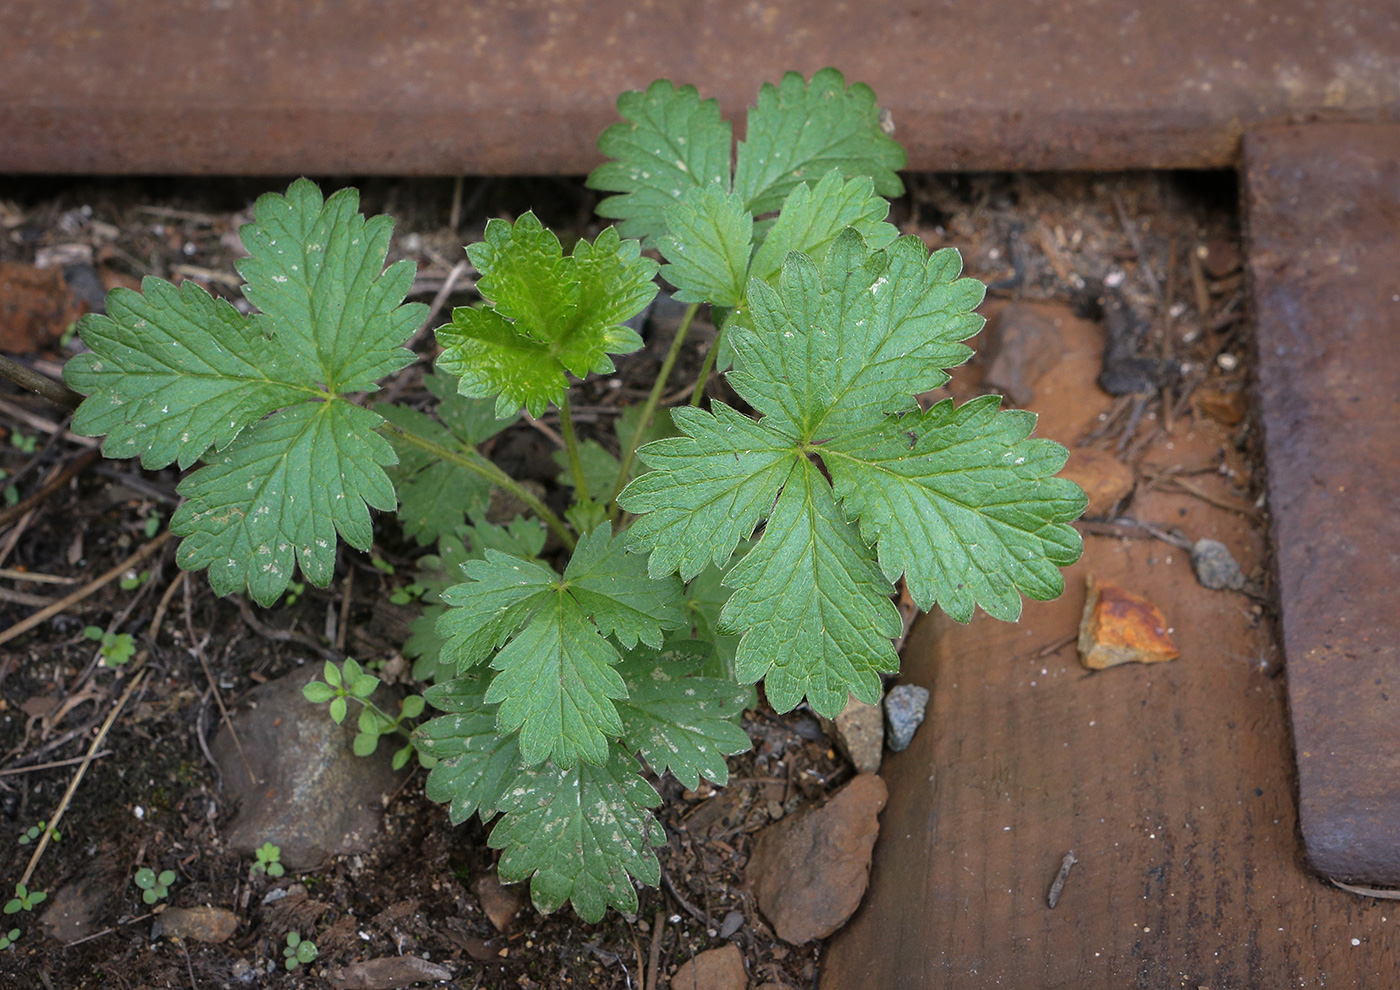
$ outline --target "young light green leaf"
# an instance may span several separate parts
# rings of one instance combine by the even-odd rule
[[[658,650],[643,648],[631,651],[618,669],[628,688],[628,697],[617,705],[623,721],[625,744],[643,757],[658,775],[668,770],[691,790],[697,787],[701,775],[720,786],[728,781],[725,756],[747,751],[753,745],[747,734],[731,721],[743,708],[750,692],[732,681],[697,675],[711,655],[709,645],[696,640],[678,640]]]
[[[503,733],[519,730],[522,759],[533,765],[549,758],[566,767],[581,759],[596,763],[606,759],[607,741],[622,733],[614,702],[625,695],[625,687],[613,667],[621,658],[607,637],[613,636],[629,647],[641,641],[660,645],[663,631],[684,624],[679,583],[671,579],[654,581],[646,576],[644,562],[625,553],[623,542],[612,538],[609,525],[600,527],[580,541],[562,578],[543,565],[489,550],[484,561],[468,561],[462,569],[470,581],[447,590],[441,597],[451,608],[437,623],[444,640],[443,657],[465,666],[479,661],[504,644],[491,663],[499,671],[485,696],[488,703],[499,704],[498,727]]]
[[[648,248],[667,230],[665,213],[688,189],[716,184],[727,190],[730,184],[732,137],[730,124],[721,119],[717,100],[701,100],[694,86],[675,87],[667,80],[657,80],[644,92],[625,92],[618,100],[618,110],[627,122],[611,125],[599,139],[598,148],[611,160],[596,168],[587,179],[588,188],[623,194],[607,197],[597,206],[598,215],[620,220],[618,227],[622,236],[643,238]]]
[[[881,567],[892,581],[903,573],[912,599],[926,611],[936,602],[953,618],[966,623],[977,605],[995,617],[1013,622],[1020,616],[1023,594],[1035,600],[1052,600],[1063,591],[1062,567],[1077,561],[1082,549],[1080,534],[1068,524],[1083,512],[1087,500],[1077,484],[1052,476],[1063,467],[1068,452],[1049,440],[1027,440],[1036,418],[1025,411],[1000,411],[997,396],[984,396],[956,408],[949,399],[924,412],[890,420],[869,431],[834,440],[822,451],[838,495],[859,519],[865,540],[876,543]]]
[[[171,531],[183,536],[176,559],[187,571],[208,567],[211,585],[219,595],[246,590],[259,604],[271,605],[287,587],[297,565],[309,581],[322,588],[328,584],[334,568],[337,533],[356,549],[368,550],[373,539],[368,507],[391,511],[396,507],[395,492],[383,468],[395,461],[391,446],[376,431],[380,416],[340,399],[285,408],[245,433],[213,461],[184,478],[177,489],[186,499],[171,519]]]
[[[640,336],[621,324],[643,310],[656,293],[656,262],[641,256],[638,242],[621,240],[615,228],[604,229],[593,244],[581,240],[566,258],[557,238],[528,212],[513,225],[499,219],[488,222],[485,241],[470,248],[468,254],[482,275],[477,287],[494,304],[486,308],[457,308],[450,324],[436,331],[443,349],[437,368],[459,377],[459,391],[465,396],[496,399],[496,416],[504,418],[525,407],[538,417],[550,402],[561,402],[568,386],[566,371],[578,377],[615,370],[609,354],[628,354],[643,346]]]
[[[873,554],[844,519],[828,484],[814,464],[805,459],[797,461],[757,545],[730,571],[724,582],[734,591],[721,614],[721,625],[742,635],[736,657],[736,677],[745,684],[764,679],[767,698],[777,711],[791,710],[805,695],[816,712],[834,718],[845,706],[849,693],[868,703],[878,703],[881,687],[879,672],[898,670],[898,659],[891,642],[903,626],[890,598],[891,586],[878,569]]]
[[[744,299],[751,248],[753,218],[739,197],[726,191],[719,184],[689,189],[665,215],[669,233],[657,239],[657,246],[669,263],[660,272],[677,290],[674,298],[685,303],[699,302],[730,307],[736,306]]]
[[[423,694],[430,705],[446,713],[419,726],[414,733],[414,742],[420,751],[433,757],[438,761],[429,774],[425,790],[430,799],[447,805],[451,823],[459,824],[477,812],[484,824],[496,815],[499,801],[519,773],[520,757],[516,735],[500,733],[496,727],[496,706],[484,702],[485,683],[474,677],[461,677],[429,687]]]
[[[797,72],[786,73],[779,85],[764,84],[756,105],[748,114],[745,141],[739,143],[733,190],[740,195],[749,211],[757,215],[779,210],[790,192],[799,184],[818,181],[833,168],[849,178],[871,176],[875,191],[886,198],[902,195],[903,187],[895,172],[907,163],[902,147],[882,130],[874,92],[860,82],[848,88],[841,73],[829,67],[816,73],[808,85]]]
[[[648,810],[661,802],[652,786],[638,776],[635,759],[614,745],[601,765],[582,763],[566,768],[550,764],[521,771],[497,802],[504,816],[489,835],[489,846],[504,851],[497,870],[504,881],[531,879],[531,898],[537,910],[548,914],[570,900],[579,917],[588,923],[599,921],[609,906],[633,915],[639,909],[632,878],[654,885],[660,882],[660,867],[651,847],[665,844],[664,832]]]

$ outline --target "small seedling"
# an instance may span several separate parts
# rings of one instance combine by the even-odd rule
[[[354,658],[347,658],[340,668],[328,660],[323,669],[324,680],[313,680],[303,687],[304,698],[314,703],[329,703],[329,716],[339,725],[348,715],[348,700],[356,700],[361,706],[357,722],[357,732],[352,745],[356,755],[369,756],[376,751],[380,737],[397,733],[409,739],[414,721],[424,712],[425,702],[422,696],[410,695],[402,699],[398,716],[391,716],[376,705],[370,698],[381,682],[379,678],[366,672]],[[409,744],[395,753],[393,760],[394,770],[404,766],[413,753],[413,744]]]
[[[418,582],[414,582],[393,591],[390,596],[391,603],[398,605],[406,605],[418,600],[422,597],[426,589],[424,585]]]
[[[288,590],[286,596],[285,601],[288,606],[294,605],[302,594],[306,591],[304,582],[292,581],[288,585]]]
[[[285,870],[280,861],[280,847],[270,842],[266,843],[255,850],[256,861],[250,868],[250,876],[261,874],[273,877],[280,877],[284,875]]]
[[[135,884],[143,890],[142,899],[147,904],[154,904],[168,896],[170,885],[174,883],[176,876],[175,871],[168,870],[162,871],[158,876],[151,868],[140,868],[134,878]]]
[[[21,835],[18,841],[20,845],[26,845],[37,840],[46,830],[49,834],[50,840],[56,842],[61,839],[61,834],[55,829],[49,828],[46,821],[42,820],[35,826],[31,826]]]
[[[119,582],[120,589],[126,591],[134,590],[140,587],[149,580],[150,574],[149,570],[144,570],[138,573],[133,569],[126,572]],[[156,529],[159,529],[159,521],[156,519]],[[150,528],[148,520],[148,529]]]
[[[12,928],[7,932],[0,936],[0,952],[10,947],[19,939],[21,932],[19,928]]]
[[[10,440],[13,447],[18,450],[25,453],[35,453],[37,437],[22,434],[17,432],[12,432]]]
[[[100,643],[100,650],[104,665],[112,667],[121,666],[128,662],[135,652],[134,638],[129,634],[105,632],[101,627],[91,625],[84,628],[84,635],[89,639]]]
[[[303,940],[298,932],[289,932],[286,937],[286,947],[284,948],[285,966],[288,971],[295,970],[299,965],[308,964],[318,957],[319,951],[314,943],[309,940]]]
[[[155,537],[159,531],[162,523],[162,516],[158,513],[154,513],[146,519],[144,527],[145,535],[149,538]]]
[[[29,891],[24,884],[16,884],[15,891],[16,896],[6,903],[3,909],[4,914],[14,914],[20,911],[31,911],[39,904],[48,898],[44,891]]]

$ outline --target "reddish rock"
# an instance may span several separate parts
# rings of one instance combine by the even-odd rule
[[[482,875],[473,885],[473,889],[484,912],[498,931],[505,932],[517,916],[524,903],[524,885],[519,884],[509,885],[503,884],[495,873],[491,872]]]
[[[757,897],[759,906],[780,938],[794,945],[830,935],[844,924],[860,903],[867,885],[872,852],[879,829],[878,816],[888,797],[885,783],[879,776],[859,775],[823,805],[785,818],[759,833],[746,871]]]
[[[1091,669],[1100,669],[1129,662],[1152,663],[1174,659],[1180,655],[1169,635],[1164,617],[1154,604],[1110,581],[1095,579],[1091,574],[1088,578],[1088,592],[1079,631],[1078,647],[1082,664]]]
[[[237,928],[237,919],[233,912],[227,909],[207,906],[197,906],[189,908],[170,907],[159,915],[159,921],[165,936],[207,943],[223,943],[234,935]]]
[[[748,984],[747,975],[741,953],[735,944],[731,943],[719,948],[702,952],[680,966],[671,978],[670,985],[673,990],[746,990]]]
[[[980,361],[986,366],[985,383],[1005,393],[1017,406],[1026,407],[1034,398],[1033,386],[1036,380],[1058,361],[1064,350],[1064,343],[1058,328],[1051,319],[1029,306],[1012,303],[1003,307],[989,323],[981,347]]]
[[[7,262],[0,264],[0,352],[23,353],[40,349],[59,336],[69,324],[81,316],[84,309],[74,301],[67,287],[61,269],[40,269],[29,265]]]
[[[1117,505],[1132,492],[1135,482],[1134,471],[1105,451],[1092,448],[1071,448],[1068,461],[1059,475],[1078,484],[1090,499],[1084,515],[1088,518],[1103,518],[1111,514]]]
[[[1241,390],[1228,391],[1214,388],[1201,388],[1192,397],[1192,402],[1199,412],[1227,426],[1235,426],[1243,420],[1247,412],[1247,398]]]

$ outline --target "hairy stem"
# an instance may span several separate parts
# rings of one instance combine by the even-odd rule
[[[715,340],[704,360],[690,403],[693,407],[698,407],[704,397],[705,387],[711,372],[714,367],[724,336],[725,328],[720,326]]]
[[[608,498],[608,503],[614,503],[619,493],[626,483],[640,440],[650,426],[660,399],[700,305],[694,302],[688,308],[678,329],[642,411],[637,427],[622,454],[619,471]],[[615,512],[615,506],[609,513]]]
[[[583,468],[571,411],[571,405],[567,391],[559,406],[561,431],[573,479],[576,501],[581,503],[589,500],[589,491]]]
[[[517,497],[537,515],[559,538],[567,550],[572,551],[576,545],[576,540],[564,522],[531,492],[490,461],[474,450],[468,453],[455,451],[418,436],[391,423],[385,422],[380,427],[399,438],[444,460],[477,474],[503,490]]]
[[[63,384],[22,366],[4,355],[0,355],[0,375],[28,390],[56,404],[69,409],[76,409],[83,400],[83,396]]]

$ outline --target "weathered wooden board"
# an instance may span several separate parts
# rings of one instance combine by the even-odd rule
[[[1018,626],[979,617],[965,627],[934,616],[921,621],[905,654],[906,678],[933,691],[929,716],[909,751],[888,757],[883,771],[890,789],[866,904],[829,948],[821,990],[1188,988],[1271,990],[1282,987],[1387,988],[1400,985],[1400,903],[1356,897],[1332,887],[1307,868],[1299,841],[1284,677],[1279,675],[1273,630],[1246,595],[1200,587],[1183,550],[1156,540],[1091,537],[1060,601],[1028,605]],[[1182,657],[1166,663],[1086,672],[1070,646],[1038,655],[1076,632],[1089,570],[1156,601],[1165,614]],[[1133,516],[1228,544],[1248,573],[1266,567],[1265,520],[1215,473],[1187,474],[1190,484],[1233,511],[1167,487],[1138,494]],[[1108,402],[1091,399],[1098,362],[1095,330],[1066,320],[1070,353],[1036,388],[1042,433],[1071,443]],[[1216,424],[1182,422],[1146,451],[1141,468],[1209,466],[1221,450],[1240,469],[1232,443]],[[1046,896],[1063,858],[1071,849],[1077,858],[1054,911]]]

